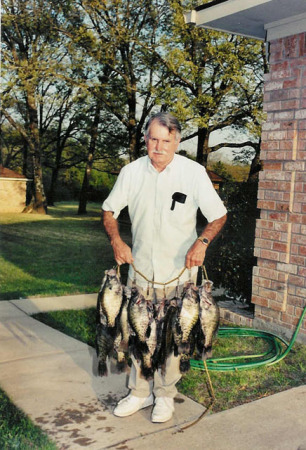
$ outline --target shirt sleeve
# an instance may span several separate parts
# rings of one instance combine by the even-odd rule
[[[199,174],[195,188],[195,198],[198,205],[202,213],[206,218],[209,223],[220,218],[224,216],[228,212],[224,205],[222,201],[216,191],[204,167],[200,167]]]
[[[122,209],[127,206],[128,202],[129,182],[130,177],[126,166],[122,168],[119,174],[116,182],[112,190],[109,195],[103,203],[101,208],[105,211],[112,211],[114,214],[114,218],[117,219]]]

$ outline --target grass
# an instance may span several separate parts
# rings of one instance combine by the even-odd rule
[[[306,383],[306,346],[296,343],[286,358],[274,365],[260,367],[256,369],[231,372],[221,372],[209,371],[216,397],[212,411],[217,412],[259,399]],[[60,311],[37,314],[35,318],[89,345],[94,346],[95,328],[95,307],[80,311]],[[266,349],[266,342],[260,338],[249,337],[245,339],[237,336],[228,338],[218,337],[214,343],[214,357],[231,356],[239,354],[258,354]],[[210,398],[205,371],[191,370],[184,375],[178,385],[178,390],[187,396],[204,405],[209,405]]]
[[[28,450],[38,449],[51,450],[56,450],[56,446],[40,428],[32,423],[30,419],[12,403],[5,393],[0,388],[0,448],[3,450],[11,450],[15,449]]]
[[[97,292],[101,281],[103,272],[114,265],[113,252],[102,227],[100,212],[101,204],[89,204],[87,216],[77,216],[77,203],[62,203],[55,207],[49,207],[49,215],[2,214],[0,221],[0,234],[1,250],[0,263],[1,267],[0,280],[1,287],[0,300],[6,300],[38,296],[42,297],[50,295],[54,296],[83,293]],[[123,226],[122,232],[127,234]]]

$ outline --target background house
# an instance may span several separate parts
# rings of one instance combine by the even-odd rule
[[[258,207],[261,212],[256,227],[255,254],[258,264],[254,267],[252,286],[252,303],[256,306],[252,326],[283,334],[290,339],[305,306],[306,290],[305,282],[306,268],[306,211],[305,194],[306,188],[305,171],[306,136],[306,0],[213,0],[185,14],[186,22],[199,26],[265,40],[269,54],[269,73],[265,75],[264,108],[267,114],[267,119],[262,129],[261,159],[264,166],[259,178]],[[306,343],[306,320],[297,335],[299,340]]]
[[[0,212],[15,212],[19,213],[23,211],[26,203],[26,192],[28,179],[22,175],[15,172],[0,165]]]

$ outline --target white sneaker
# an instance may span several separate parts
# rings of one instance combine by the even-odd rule
[[[143,398],[137,397],[130,394],[128,396],[119,401],[113,412],[114,415],[118,417],[125,417],[129,416],[133,414],[139,410],[147,407],[153,404],[153,397],[152,393],[149,397]]]
[[[171,419],[172,416],[174,411],[174,400],[173,398],[165,397],[157,397],[155,400],[155,405],[152,412],[152,422],[156,422],[160,423],[165,422]]]

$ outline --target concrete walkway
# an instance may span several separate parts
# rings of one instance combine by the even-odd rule
[[[96,305],[96,294],[51,298],[27,299],[0,302],[0,385],[17,405],[56,442],[59,449],[74,449],[87,448],[91,450],[111,448],[131,450],[144,449],[163,449],[172,450],[202,448],[209,450],[271,449],[280,450],[306,450],[306,385],[214,415],[208,415],[191,427],[181,432],[182,427],[198,418],[204,410],[202,406],[181,395],[176,398],[174,419],[164,424],[152,424],[150,420],[151,407],[125,419],[116,418],[111,414],[115,403],[128,392],[126,386],[127,374],[113,374],[103,378],[97,376],[95,351],[90,347],[35,320],[30,315],[37,312],[64,309],[79,309]]]

